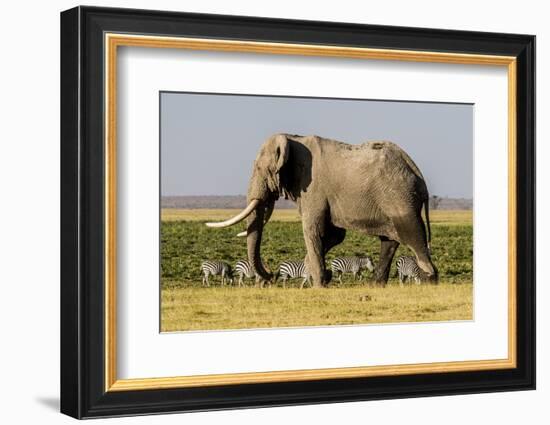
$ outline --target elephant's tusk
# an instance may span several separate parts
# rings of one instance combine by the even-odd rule
[[[274,208],[274,203],[270,203],[272,204],[266,209],[266,215],[264,219],[264,226],[267,224],[273,212]],[[247,236],[247,231],[244,231],[237,234],[237,237],[243,237]]]
[[[260,201],[254,198],[244,210],[237,215],[232,218],[222,222],[213,222],[205,223],[209,227],[215,227],[219,228],[231,226],[243,220],[255,210]]]

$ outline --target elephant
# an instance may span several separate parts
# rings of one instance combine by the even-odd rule
[[[227,227],[246,219],[247,227],[246,233],[248,258],[256,273],[266,280],[270,280],[272,276],[263,266],[260,250],[263,229],[270,217],[277,199],[282,196],[296,202],[301,219],[307,255],[305,259],[314,287],[324,287],[330,282],[331,274],[325,265],[325,257],[329,250],[343,241],[347,230],[357,230],[367,235],[379,237],[381,245],[380,257],[374,273],[375,282],[386,286],[393,257],[400,243],[406,245],[414,252],[419,266],[432,281],[437,282],[437,270],[431,259],[430,247],[429,194],[423,175],[408,154],[397,145],[388,141],[374,141],[353,145],[313,135],[307,136],[284,134],[275,134],[268,138],[261,147],[254,162],[247,195],[247,207],[234,217],[223,222],[205,223],[210,227]],[[425,227],[421,212],[424,205],[426,222]]]

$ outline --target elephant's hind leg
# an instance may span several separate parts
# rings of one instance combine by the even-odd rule
[[[399,242],[390,239],[384,236],[380,236],[381,245],[380,258],[374,272],[375,280],[377,284],[386,284],[388,280],[392,261],[395,253],[399,245]]]
[[[418,266],[431,278],[437,279],[437,270],[431,260],[426,238],[424,223],[420,215],[415,215],[395,220],[394,222],[397,232],[402,243],[408,246],[415,253]]]

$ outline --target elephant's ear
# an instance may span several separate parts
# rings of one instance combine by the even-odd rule
[[[276,161],[275,170],[275,174],[279,174],[281,169],[288,159],[289,155],[289,146],[287,137],[284,135],[277,135],[275,139],[275,157]]]
[[[281,171],[283,167],[288,160],[289,156],[289,145],[287,137],[283,134],[278,134],[272,140],[271,153],[272,163],[269,167],[270,171],[268,175],[268,184],[271,190],[281,195],[283,194],[283,189],[281,186]]]

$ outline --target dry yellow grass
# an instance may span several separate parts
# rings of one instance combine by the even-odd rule
[[[430,210],[430,220],[431,224],[440,225],[454,225],[458,226],[467,225],[473,225],[473,210]]]
[[[223,220],[235,215],[241,211],[236,209],[161,209],[161,221],[192,221]],[[434,210],[430,212],[430,222],[435,225],[441,224],[448,225],[467,225],[472,223],[472,211],[464,210]],[[271,221],[291,222],[300,221],[299,213],[294,209],[276,209],[273,213]]]
[[[162,290],[162,331],[208,330],[339,325],[357,324],[460,320],[472,320],[472,284],[408,285],[401,287],[394,282],[385,288],[360,285],[317,289],[308,288],[304,289],[272,287],[262,289],[253,287],[242,288],[234,287],[169,287]]]

